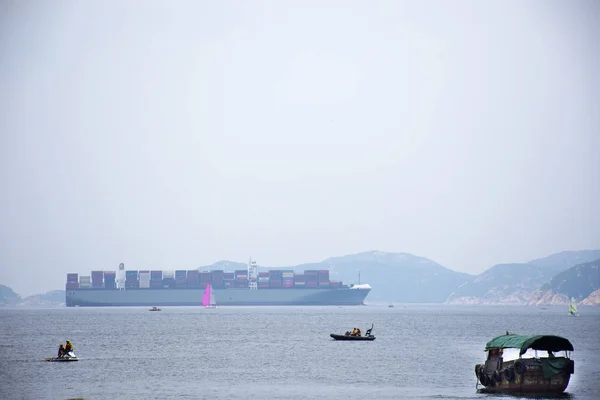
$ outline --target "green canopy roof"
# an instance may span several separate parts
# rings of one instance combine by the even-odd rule
[[[567,338],[551,335],[537,335],[533,336],[509,334],[496,337],[486,344],[485,350],[488,350],[498,348],[516,348],[520,349],[520,355],[524,354],[528,349],[552,351],[558,351],[567,350],[572,351],[574,350],[572,345]]]

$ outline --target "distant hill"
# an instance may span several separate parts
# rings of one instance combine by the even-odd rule
[[[529,261],[528,264],[545,267],[549,266],[554,267],[563,267],[564,270],[576,265],[585,263],[600,259],[600,250],[582,250],[580,251],[565,251],[553,254],[549,256]]]
[[[567,297],[547,297],[543,299],[539,289],[557,275],[576,264],[581,260],[585,262],[591,261],[591,257],[600,255],[600,250],[585,250],[581,251],[566,251],[558,253],[526,263],[500,264],[494,266],[480,274],[472,281],[455,290],[447,299],[447,303],[458,304],[525,304],[542,301],[540,304],[561,304],[568,301]]]
[[[247,269],[248,265],[243,263],[224,260],[213,263],[211,265],[199,267],[198,270],[221,270],[234,272],[232,271],[236,270],[243,270]]]
[[[574,298],[578,301],[584,300],[594,292],[600,288],[600,258],[594,261],[576,265],[554,276],[551,280],[540,287],[531,300],[531,304],[567,304],[570,298]]]
[[[65,290],[55,290],[43,294],[39,294],[26,297],[19,302],[19,306],[30,307],[53,307],[64,306],[65,302]]]
[[[5,306],[16,305],[20,300],[20,296],[13,291],[10,287],[3,285],[0,284],[0,306]]]
[[[407,253],[391,253],[376,251],[371,251],[351,255],[330,258],[318,263],[304,264],[293,267],[294,271],[302,271],[306,269],[330,269],[330,279],[357,284],[360,270],[360,283],[369,283],[373,289],[365,301],[370,302],[384,301],[389,302],[426,303],[440,303],[444,301],[454,288],[474,279],[473,275],[453,271],[436,263],[432,260]]]
[[[528,303],[534,291],[560,271],[563,267],[543,267],[527,264],[513,263],[515,264],[498,264],[478,275],[475,279],[459,288],[449,296],[447,302],[454,304],[520,304]]]

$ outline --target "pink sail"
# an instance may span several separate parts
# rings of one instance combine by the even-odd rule
[[[203,294],[202,302],[202,306],[209,306],[210,304],[210,291],[211,293],[210,287],[210,283],[207,285]]]

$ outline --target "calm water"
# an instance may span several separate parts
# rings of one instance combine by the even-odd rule
[[[567,317],[564,308],[442,306],[438,305],[397,305],[393,309],[384,306],[342,307],[228,307],[211,310],[192,308],[163,308],[163,312],[150,312],[145,308],[67,308],[43,310],[0,310],[0,399],[163,399],[167,398],[244,399],[310,399],[315,398],[348,399],[496,399],[500,397],[476,393],[473,367],[484,360],[483,346],[491,338],[506,331],[521,333],[550,333],[566,336],[574,345],[575,371],[565,397],[579,400],[600,398],[600,308],[582,308],[580,318]],[[372,342],[335,342],[328,333],[343,332],[358,325],[365,332],[372,322],[375,326],[373,332],[378,338]],[[47,363],[44,358],[56,355],[58,343],[72,340],[80,361],[72,363]]]

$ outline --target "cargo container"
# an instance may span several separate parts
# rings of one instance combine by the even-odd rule
[[[311,270],[303,271],[306,273],[295,275],[294,271],[285,269],[258,272],[257,276],[248,276],[248,271],[239,269],[233,272],[226,272],[222,270],[207,271],[185,270],[185,280],[181,272],[172,271],[125,271],[125,287],[117,291],[116,284],[116,273],[112,271],[95,271],[89,277],[71,273],[67,275],[65,298],[67,306],[137,306],[200,305],[204,288],[208,282],[212,284],[217,305],[361,305],[371,289],[368,285],[345,286],[339,281],[324,281],[330,274]],[[251,290],[249,283],[251,279],[255,279],[257,290]],[[95,282],[102,282],[102,287],[89,287]]]
[[[171,279],[175,277],[175,272],[172,270],[166,270],[168,271],[163,271],[163,279]]]
[[[161,271],[155,270],[151,271],[151,280],[162,280],[163,276],[163,271]]]
[[[153,288],[162,288],[163,286],[163,280],[161,279],[151,279],[150,282],[150,287]]]

